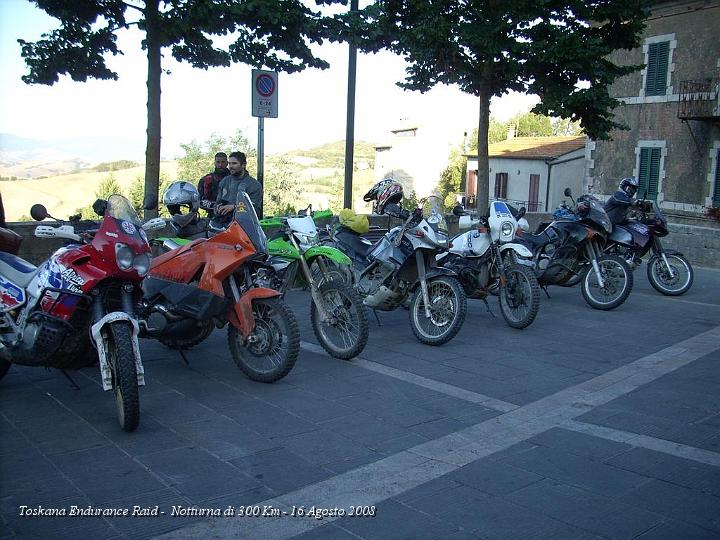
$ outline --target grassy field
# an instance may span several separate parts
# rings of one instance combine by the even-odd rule
[[[7,221],[19,221],[21,217],[29,216],[31,206],[36,203],[44,204],[51,215],[64,220],[79,208],[92,204],[100,181],[108,176],[107,172],[85,171],[34,180],[2,181],[0,185]],[[343,167],[321,166],[299,166],[297,172],[303,193],[297,203],[298,210],[312,204],[314,209],[324,209],[337,205],[337,201],[342,201],[342,195],[344,171]],[[375,181],[373,169],[356,170],[353,176],[353,207],[359,212],[365,210],[367,205],[362,201],[362,196]],[[144,176],[144,167],[141,166],[112,172],[123,193],[127,195],[131,184],[136,178]],[[177,178],[177,164],[173,161],[161,163],[161,173],[172,180]],[[330,165],[329,160],[324,160],[323,165]]]
[[[101,180],[110,173],[85,171],[76,173],[66,174],[35,180],[2,181],[0,187],[7,221],[17,221],[23,216],[29,216],[31,206],[36,203],[44,204],[50,214],[60,219],[65,219],[79,208],[92,204],[96,198],[95,193]],[[144,177],[144,166],[131,168],[112,172],[125,195],[127,195],[131,184],[138,177]],[[175,179],[177,167],[176,161],[161,163],[161,173]]]

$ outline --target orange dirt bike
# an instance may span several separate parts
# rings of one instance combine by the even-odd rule
[[[209,239],[199,239],[154,258],[149,272],[143,283],[143,297],[139,311],[144,337],[153,337],[165,342],[181,342],[211,333],[213,327],[228,326],[228,341],[231,354],[236,364],[252,380],[269,383],[279,380],[290,372],[299,354],[299,330],[294,314],[281,298],[281,293],[269,287],[274,269],[267,265],[267,241],[251,202],[245,192],[239,192],[232,221],[226,230]]]

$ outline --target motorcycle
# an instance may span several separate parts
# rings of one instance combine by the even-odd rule
[[[206,337],[213,329],[227,326],[230,352],[236,365],[252,380],[269,383],[277,381],[287,375],[295,364],[299,351],[299,331],[294,314],[281,298],[281,293],[271,288],[273,269],[266,264],[267,240],[247,193],[239,191],[229,226],[210,238],[199,238],[183,246],[169,245],[170,250],[154,258],[142,286],[143,296],[139,310],[143,337],[156,338],[181,350],[188,343]]]
[[[79,225],[79,217],[57,227],[40,225],[35,228],[35,237],[68,239],[72,243],[55,251],[48,260],[37,267],[12,254],[0,252],[0,377],[6,373],[11,363],[60,369],[69,377],[64,370],[85,367],[98,360],[103,390],[114,390],[118,420],[123,430],[130,432],[138,427],[140,415],[138,386],[145,386],[144,373],[138,343],[139,326],[134,308],[141,294],[140,283],[150,267],[150,247],[137,215],[130,202],[122,195],[112,195],[106,201],[98,199],[92,207],[102,218],[99,228],[76,234],[74,223]],[[44,206],[39,204],[32,207],[31,216],[39,222],[50,216]],[[157,201],[149,201],[145,208],[154,208]]]
[[[312,298],[311,319],[313,330],[321,346],[332,356],[342,359],[350,359],[360,354],[368,340],[368,322],[362,302],[352,287],[345,282],[345,273],[336,269],[349,266],[351,262],[347,256],[336,248],[319,244],[318,231],[312,215],[299,215],[273,219],[273,227],[278,221],[282,227],[269,239],[268,250],[271,257],[268,261],[275,271],[271,285],[284,293],[294,285],[309,286]]]
[[[474,228],[453,238],[449,250],[438,255],[437,259],[445,267],[454,270],[468,298],[481,299],[485,301],[491,290],[497,291],[501,314],[509,326],[520,329],[525,328],[533,322],[538,312],[540,303],[538,282],[533,271],[528,267],[510,262],[508,254],[511,250],[519,257],[531,258],[533,254],[526,247],[513,242],[518,226],[518,222],[506,203],[499,201],[491,202],[489,218],[479,218],[457,206],[453,209],[453,213],[460,218],[460,229]]]
[[[410,324],[414,334],[420,342],[430,345],[440,345],[449,341],[458,333],[464,321],[467,308],[466,296],[456,278],[456,272],[438,265],[435,256],[449,247],[447,226],[442,209],[442,201],[435,196],[422,201],[424,206],[410,212],[393,203],[385,205],[385,214],[403,220],[402,225],[392,228],[374,245],[358,233],[341,225],[331,228],[326,243],[338,248],[351,258],[353,265],[352,279],[355,289],[362,298],[364,305],[375,310],[390,311],[404,305],[409,298]]]
[[[672,296],[682,295],[690,289],[694,280],[694,272],[690,263],[680,252],[664,249],[659,239],[669,234],[666,220],[656,202],[648,199],[639,199],[635,204],[641,214],[641,219],[630,219],[626,223],[615,225],[604,252],[618,255],[624,259],[633,270],[642,263],[642,259],[648,252],[653,251],[647,265],[647,276],[650,283],[661,294]],[[652,213],[652,217],[647,216]]]
[[[541,288],[551,285],[569,286],[582,281],[582,296],[591,307],[601,310],[611,310],[622,304],[630,294],[633,284],[633,274],[624,259],[615,255],[607,254],[602,251],[612,230],[612,225],[600,202],[591,195],[582,195],[572,207],[562,208],[563,214],[556,213],[556,219],[546,225],[542,223],[536,235],[518,232],[516,241],[528,247],[534,254],[531,258],[513,256],[515,262],[529,266],[534,270]],[[573,197],[568,187],[564,196]]]

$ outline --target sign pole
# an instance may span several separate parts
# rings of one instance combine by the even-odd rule
[[[259,115],[258,120],[257,156],[257,178],[256,178],[263,188],[263,207],[264,205],[264,117]],[[263,208],[258,209],[258,214],[262,219],[263,213]]]

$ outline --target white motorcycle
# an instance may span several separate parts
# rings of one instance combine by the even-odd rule
[[[468,297],[486,301],[488,294],[495,292],[498,296],[501,313],[509,326],[520,329],[525,328],[533,322],[539,310],[540,298],[538,281],[531,269],[514,263],[511,254],[523,257],[529,257],[533,254],[525,247],[513,242],[519,224],[505,202],[495,201],[490,206],[489,218],[485,219],[464,210],[458,205],[452,212],[458,216],[460,229],[471,229],[452,238],[450,250],[438,255],[437,259],[443,266],[456,272],[465,292]]]

